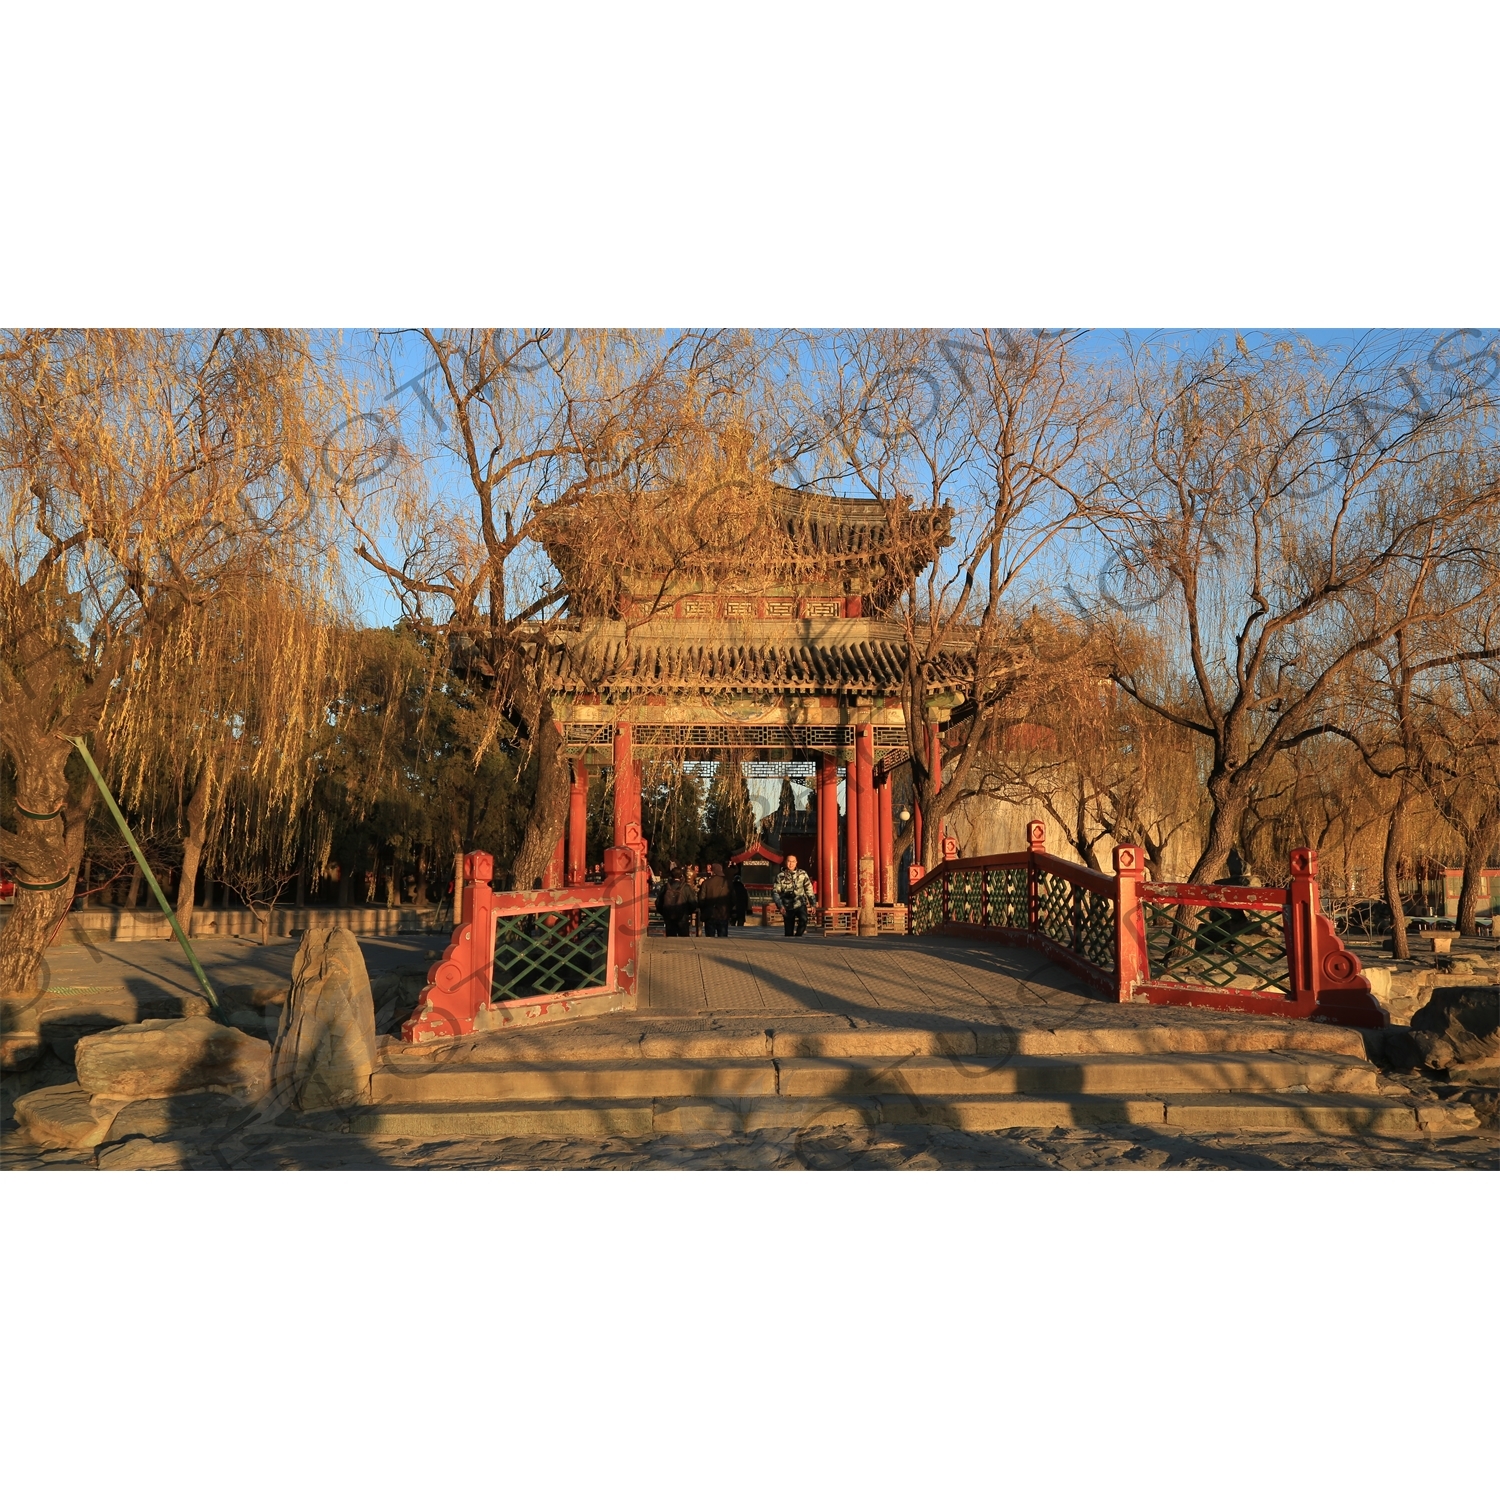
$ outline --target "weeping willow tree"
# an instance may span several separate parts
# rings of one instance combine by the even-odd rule
[[[153,788],[169,790],[168,807],[157,809],[181,840],[182,860],[176,911],[180,924],[190,931],[197,876],[208,853],[223,880],[248,894],[285,883],[310,853],[315,864],[325,857],[330,832],[310,803],[320,747],[336,723],[342,688],[352,674],[354,642],[332,564],[310,548],[273,560],[254,552],[203,608],[176,618],[153,648],[112,686],[100,729],[126,805],[151,810]]]
[[[115,785],[140,793],[145,777],[168,756],[189,773],[212,762],[226,779],[249,770],[265,791],[257,833],[250,835],[248,810],[233,836],[259,839],[296,790],[298,755],[284,752],[310,721],[306,686],[327,669],[326,639],[303,628],[329,563],[318,470],[310,461],[337,420],[307,337],[280,331],[16,331],[0,335],[0,515],[0,747],[14,779],[13,827],[0,827],[0,861],[14,871],[18,887],[14,910],[0,937],[0,994],[24,998],[34,991],[40,958],[71,902],[94,791],[69,763],[71,735],[91,737],[94,755]],[[197,813],[204,820],[212,810],[211,780]]]

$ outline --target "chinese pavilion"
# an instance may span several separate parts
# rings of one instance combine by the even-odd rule
[[[811,495],[771,486],[758,525],[775,529],[776,546],[744,561],[720,553],[652,568],[609,569],[606,583],[584,583],[576,536],[558,537],[547,548],[570,594],[570,616],[547,635],[545,674],[572,768],[569,827],[545,882],[550,888],[583,880],[588,786],[591,774],[613,769],[614,843],[643,851],[640,762],[654,760],[813,762],[817,779],[817,856],[813,873],[825,925],[873,933],[887,926],[897,896],[891,774],[908,756],[906,628],[886,615],[906,587],[948,541],[948,510]],[[937,681],[928,676],[927,732],[935,741],[971,670],[964,653],[956,651],[938,661]],[[845,777],[845,881],[840,885],[838,781]]]

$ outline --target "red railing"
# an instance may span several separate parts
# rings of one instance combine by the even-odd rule
[[[431,966],[415,1012],[401,1027],[405,1041],[426,1041],[504,1027],[518,1016],[538,1009],[561,1020],[588,997],[619,996],[621,1009],[634,1008],[639,969],[639,946],[647,928],[646,878],[637,849],[627,847],[605,851],[603,884],[521,893],[494,892],[492,855],[480,852],[465,856],[461,916],[442,957]]]
[[[1047,854],[1041,822],[1028,825],[1028,849],[1015,853],[945,861],[911,884],[912,930],[987,939],[1037,948],[1111,1001],[1206,1007],[1380,1029],[1387,1022],[1354,955],[1345,949],[1320,907],[1316,850],[1293,850],[1289,883],[1281,888],[1146,882],[1144,851],[1135,845],[1116,848],[1113,876]]]

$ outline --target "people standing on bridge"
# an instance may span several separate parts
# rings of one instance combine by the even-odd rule
[[[737,927],[745,927],[750,905],[748,890],[744,883],[740,866],[734,865],[731,870],[730,908],[731,924]]]
[[[681,868],[673,863],[669,869],[665,882],[657,899],[657,909],[663,920],[666,937],[685,937],[690,935],[690,923],[696,903],[696,897]]]
[[[812,882],[806,872],[799,869],[796,855],[788,855],[782,869],[776,876],[773,887],[773,898],[783,914],[785,936],[790,937],[805,935],[808,912],[813,902]]]
[[[731,887],[719,863],[709,864],[709,872],[698,893],[705,937],[727,937],[730,912]]]

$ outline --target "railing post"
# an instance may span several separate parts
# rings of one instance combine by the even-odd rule
[[[1145,852],[1142,847],[1121,845],[1115,849],[1113,859],[1115,875],[1115,939],[1116,999],[1123,1004],[1135,1000],[1137,987],[1149,981],[1149,959],[1143,907],[1140,898],[1140,888],[1145,872]]]
[[[1285,941],[1292,1002],[1298,1007],[1316,1005],[1317,961],[1314,918],[1319,909],[1318,858],[1316,849],[1301,848],[1292,850],[1290,858],[1290,879],[1284,913]]]
[[[645,933],[649,895],[641,879],[642,870],[639,853],[633,846],[615,846],[604,851],[604,891],[611,904],[610,958],[612,986],[629,997],[629,1009],[634,1008],[638,988],[640,943]]]
[[[424,1041],[469,1033],[481,1009],[489,1004],[492,995],[495,929],[493,878],[493,857],[478,851],[463,859],[462,919],[453,932],[443,956],[429,968],[428,981],[420,994],[418,1009],[402,1028],[406,1041]]]
[[[1039,820],[1031,820],[1027,826],[1028,854],[1028,930],[1034,933],[1038,928],[1040,911],[1039,888],[1039,874],[1035,855],[1045,852],[1045,824]]]

